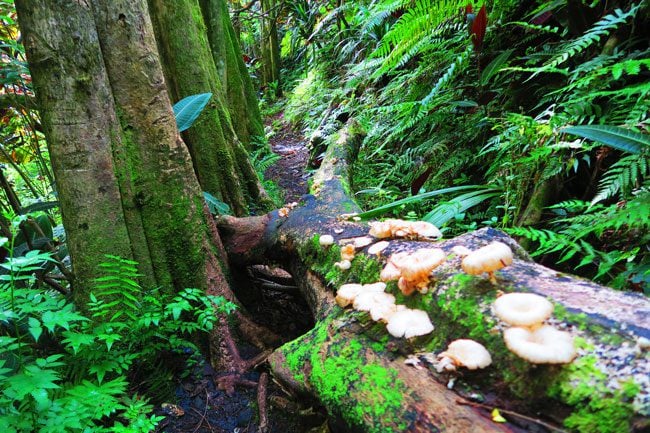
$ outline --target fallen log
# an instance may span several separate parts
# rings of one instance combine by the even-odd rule
[[[391,239],[387,247],[377,255],[368,254],[369,245],[358,248],[349,270],[340,270],[333,264],[341,259],[341,245],[368,235],[368,225],[340,217],[360,210],[347,194],[347,161],[357,136],[346,128],[332,144],[314,181],[314,195],[306,196],[300,205],[284,216],[278,210],[262,217],[221,219],[219,227],[231,261],[241,264],[278,263],[292,274],[315,319],[316,326],[310,332],[276,350],[268,360],[275,379],[300,396],[313,398],[341,421],[344,430],[364,432],[413,431],[477,432],[564,431],[615,433],[648,431],[650,408],[650,358],[647,347],[650,336],[650,300],[640,295],[620,292],[535,264],[515,241],[496,229],[484,229],[448,240],[432,241]],[[386,288],[402,305],[426,311],[436,329],[424,336],[407,339],[390,337],[382,323],[372,321],[368,314],[340,308],[334,300],[336,289],[344,283],[371,283],[379,280],[379,274],[388,257],[395,253],[433,247],[442,249],[448,259],[433,271],[427,292],[404,296],[393,281]],[[573,335],[579,355],[569,364],[531,364],[508,350],[501,335],[505,326],[492,313],[492,304],[501,292],[528,292],[538,294],[554,302],[554,316],[549,323]],[[466,275],[460,268],[461,259],[452,249],[459,245],[474,249],[494,241],[504,242],[514,250],[514,262],[496,274],[496,286],[485,277]],[[484,370],[437,372],[434,357],[445,349],[450,341],[467,337],[482,343],[491,354],[493,363]],[[336,242],[327,248],[320,245],[319,237],[332,234]],[[494,408],[501,408],[508,423],[495,422]]]

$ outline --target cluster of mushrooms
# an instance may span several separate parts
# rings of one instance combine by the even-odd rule
[[[380,282],[369,284],[344,284],[337,290],[336,301],[342,308],[352,306],[355,310],[368,312],[372,320],[385,323],[389,333],[396,338],[409,338],[428,334],[435,329],[426,312],[396,304],[394,296],[385,292],[386,281],[397,280],[399,289],[404,295],[409,296],[416,292],[427,293],[432,271],[446,260],[446,254],[440,248],[424,248],[411,252],[400,252],[391,255],[380,274]],[[505,344],[511,352],[532,363],[569,363],[577,356],[572,336],[543,323],[552,315],[553,305],[546,299],[537,295],[526,293],[511,293],[499,296],[493,306],[494,314],[502,321],[511,326],[503,332]],[[375,242],[375,239],[392,238],[425,239],[439,239],[442,235],[436,227],[429,223],[421,221],[412,222],[392,219],[381,222],[371,222],[369,234],[373,237],[359,237],[344,245],[341,250],[341,261],[335,265],[343,270],[349,269],[356,250],[373,244],[368,250],[368,254],[380,254],[389,244],[385,241]],[[471,275],[487,274],[490,281],[496,285],[495,272],[513,262],[513,254],[509,246],[500,242],[493,243],[473,251],[461,246],[454,247],[453,252],[462,258],[461,265],[464,272]],[[484,346],[472,340],[461,339],[452,342],[446,350],[438,355],[435,367],[439,372],[450,372],[461,366],[470,369],[484,368],[492,364],[491,356]],[[334,243],[332,235],[322,235],[319,242],[324,248]]]

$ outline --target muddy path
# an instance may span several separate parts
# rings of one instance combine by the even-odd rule
[[[310,175],[306,169],[309,157],[309,153],[305,145],[306,141],[300,132],[295,131],[285,122],[281,112],[268,120],[267,124],[278,123],[282,126],[269,140],[273,152],[281,156],[277,162],[266,171],[265,177],[276,182],[284,193],[285,203],[297,202],[308,190],[308,180]]]

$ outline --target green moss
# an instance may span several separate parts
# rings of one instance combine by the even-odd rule
[[[562,321],[576,325],[581,330],[589,333],[602,342],[614,346],[620,346],[625,339],[625,338],[620,335],[615,333],[612,329],[607,329],[599,325],[590,322],[588,316],[584,313],[570,313],[562,304],[555,304],[554,317]]]
[[[639,386],[631,380],[622,384],[620,390],[611,390],[607,385],[607,377],[596,365],[598,358],[594,355],[588,355],[580,358],[564,368],[562,373],[558,375],[548,391],[549,396],[562,400],[576,409],[564,422],[565,426],[576,430],[581,433],[614,433],[631,430],[630,421],[635,412],[631,402],[640,390]]]

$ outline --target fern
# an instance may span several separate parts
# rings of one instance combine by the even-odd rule
[[[650,166],[650,159],[644,155],[629,155],[620,159],[610,167],[600,182],[598,192],[592,200],[592,204],[594,204],[615,196],[620,191],[622,196],[627,196],[634,188],[638,187],[642,179],[647,178]]]
[[[603,37],[607,36],[614,30],[626,23],[627,20],[634,17],[642,4],[638,4],[631,7],[629,11],[625,12],[616,8],[612,14],[607,15],[597,22],[584,34],[578,38],[562,45],[557,50],[559,53],[535,72],[534,76],[541,72],[556,70],[557,67],[576,55],[583,52],[591,46],[599,42]]]

